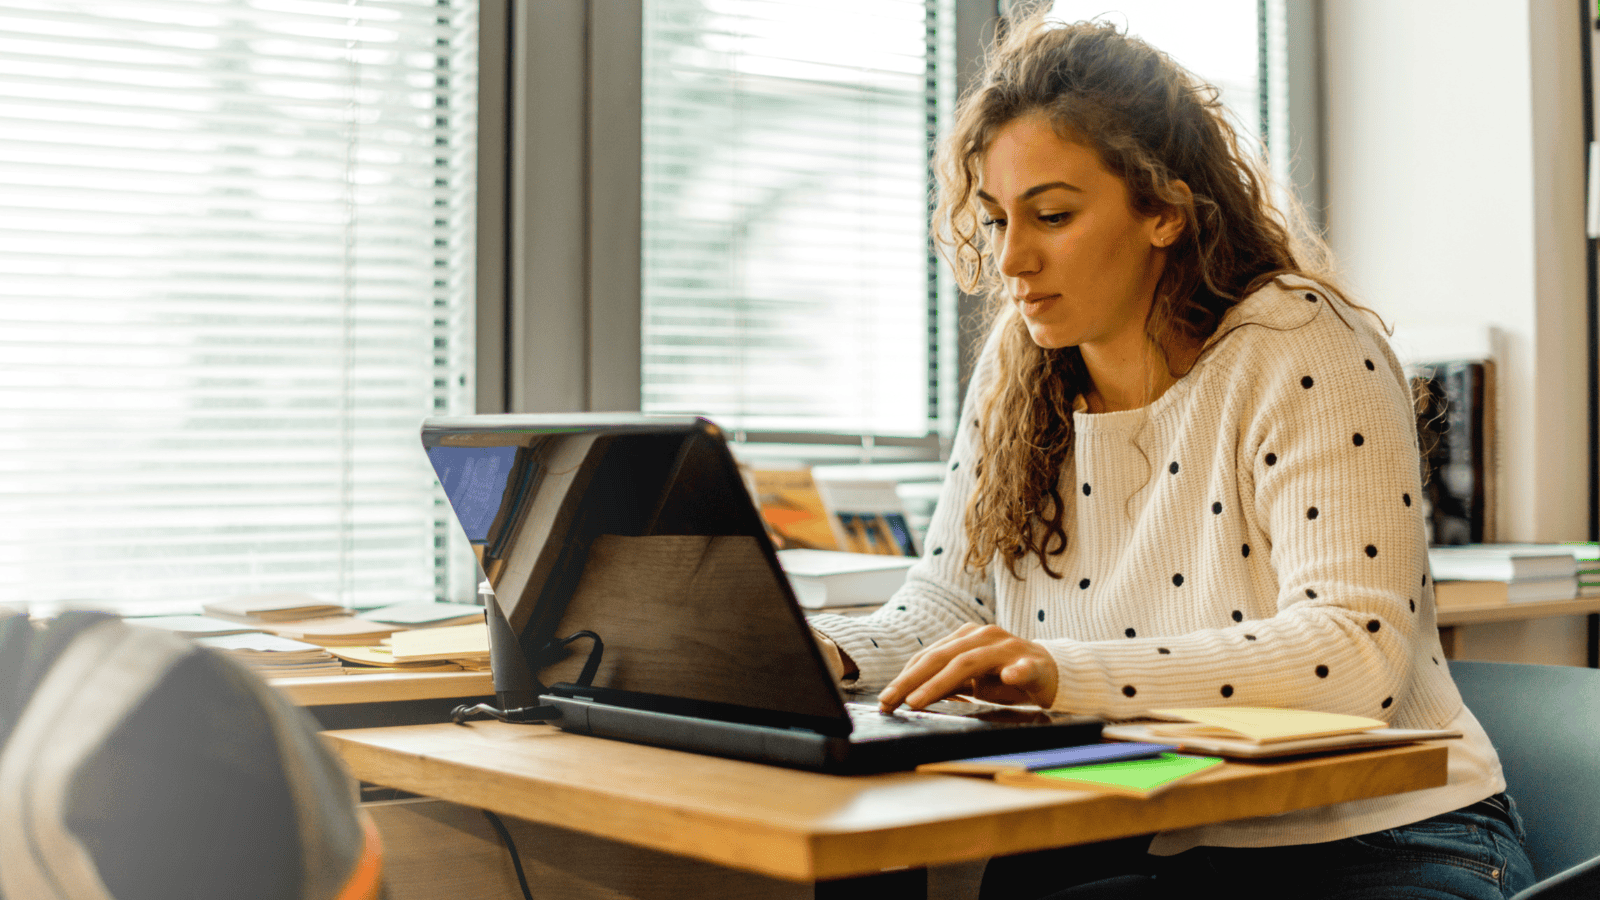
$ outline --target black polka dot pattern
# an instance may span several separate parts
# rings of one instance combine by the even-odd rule
[[[1171,653],[1170,648],[1161,647],[1157,648],[1157,652],[1161,655],[1170,655]]]
[[[1352,439],[1353,446],[1360,447],[1364,445],[1364,438],[1362,434],[1358,432],[1353,434]]]
[[[1371,633],[1375,633],[1379,631],[1381,627],[1380,621],[1376,619],[1371,619],[1366,624],[1366,629]]]
[[[1381,706],[1385,709],[1389,708],[1393,702],[1393,697],[1386,697],[1382,702]]]
[[[1412,504],[1411,497],[1409,493],[1404,493],[1402,497],[1403,503],[1406,507],[1410,507]]]
[[[937,547],[932,550],[932,555],[936,556],[940,555],[944,552],[942,547]]]
[[[1079,581],[1078,585],[1080,589],[1087,589],[1090,585],[1091,582],[1089,578],[1084,578]]]
[[[1410,611],[1414,613],[1416,610],[1416,604],[1414,599],[1410,599],[1408,600]]]
[[[1313,293],[1308,292],[1303,294],[1304,299],[1310,302],[1314,303],[1318,301],[1318,296]]]
[[[1249,557],[1250,553],[1250,546],[1247,544],[1243,544],[1241,548],[1241,553],[1243,557]]]
[[[1223,505],[1219,502],[1213,502],[1211,509],[1213,514],[1220,515],[1223,510]]]
[[[951,467],[950,467],[952,471],[958,469],[960,462],[958,460],[952,462]]]
[[[1329,674],[1329,668],[1325,665],[1319,665],[1314,670],[1318,678],[1326,678]]]
[[[1319,596],[1314,589],[1308,588],[1304,591],[1308,599],[1315,599]]]
[[[1089,496],[1091,493],[1091,485],[1087,482],[1082,485],[1082,492],[1085,496]]]
[[[1181,586],[1184,582],[1184,577],[1181,573],[1173,574],[1172,580],[1173,586]]]
[[[1180,469],[1179,462],[1173,461],[1169,466],[1169,472],[1172,474],[1177,474]]]
[[[1373,545],[1368,544],[1365,549],[1365,554],[1370,558],[1375,558],[1378,554],[1378,549]]]
[[[1040,609],[1037,613],[1037,617],[1038,621],[1043,622],[1045,618],[1045,614],[1044,610]]]
[[[1268,466],[1274,466],[1278,459],[1277,454],[1270,452],[1265,455],[1264,460]]]
[[[1124,633],[1127,638],[1132,638],[1136,637],[1136,630],[1131,627],[1125,629]]]
[[[1244,637],[1247,641],[1256,641],[1257,637],[1252,634],[1245,634]]]
[[[1220,690],[1221,696],[1225,698],[1230,698],[1234,692],[1233,686],[1227,684],[1223,684]]]
[[[974,597],[974,598],[978,605],[982,606],[986,605],[982,597]]]
[[[1319,514],[1319,509],[1316,507],[1310,507],[1307,511],[1306,516],[1308,520],[1314,520],[1318,518]]]
[[[1231,619],[1236,623],[1242,622],[1244,618],[1242,611],[1236,609],[1231,612]]]
[[[1369,371],[1375,371],[1375,366],[1372,360],[1370,358],[1364,360],[1365,368]]]
[[[1131,698],[1137,694],[1137,691],[1135,687],[1131,685],[1126,685],[1121,689],[1124,696]]]
[[[1300,382],[1303,389],[1310,389],[1314,384],[1314,380],[1310,375],[1305,375]]]

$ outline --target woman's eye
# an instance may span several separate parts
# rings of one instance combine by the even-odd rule
[[[1042,222],[1052,225],[1060,225],[1067,221],[1070,217],[1070,213],[1063,212],[1052,214],[1043,214],[1039,217]]]
[[[997,218],[985,217],[980,220],[980,224],[986,228],[1003,228],[1006,220]]]

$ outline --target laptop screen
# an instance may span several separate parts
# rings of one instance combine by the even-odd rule
[[[501,614],[542,684],[577,681],[589,644],[578,640],[571,654],[548,662],[540,654],[553,641],[585,630],[600,636],[605,648],[593,685],[620,691],[829,719],[843,715],[840,697],[820,659],[758,515],[719,429],[702,419],[631,416],[568,415],[564,416],[480,416],[425,421],[422,441],[461,527],[474,547]]]

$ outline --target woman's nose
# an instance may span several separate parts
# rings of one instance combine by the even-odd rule
[[[1039,255],[1025,229],[1012,228],[1002,234],[999,250],[999,269],[1002,275],[1008,277],[1018,277],[1034,273],[1039,269]]]

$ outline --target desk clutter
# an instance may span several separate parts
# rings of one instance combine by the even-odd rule
[[[483,607],[450,603],[405,603],[354,612],[304,594],[286,593],[231,598],[202,604],[198,614],[127,617],[128,623],[171,631],[235,658],[266,678],[299,677],[403,671],[407,672],[472,671],[488,669],[488,640]]]
[[[1461,737],[1460,731],[1390,728],[1378,719],[1325,712],[1252,706],[1153,710],[1156,721],[1107,725],[1101,733],[1107,742],[1047,750],[919,764],[918,772],[978,776],[1015,786],[1097,791],[1147,798],[1221,764],[1227,759],[1253,760],[1289,757]]]

